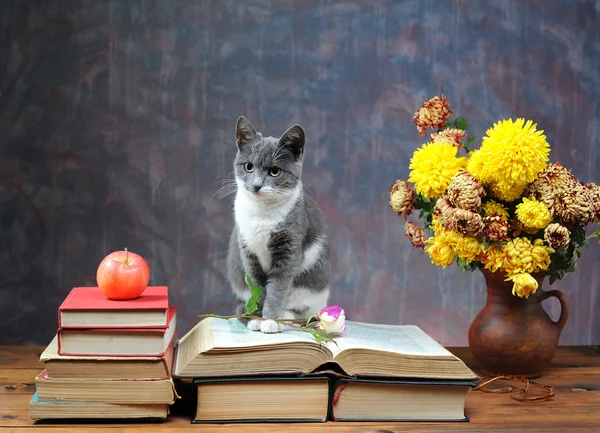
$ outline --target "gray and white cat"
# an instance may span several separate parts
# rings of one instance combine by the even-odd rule
[[[229,280],[234,293],[239,300],[238,311],[242,310],[251,293],[245,283],[245,274],[249,275],[254,284],[265,287],[261,304],[262,318],[292,319],[308,317],[326,306],[330,288],[329,238],[321,212],[313,200],[304,194],[301,179],[305,141],[305,133],[299,125],[292,126],[280,138],[264,137],[256,131],[246,118],[240,117],[237,122],[236,139],[238,150],[234,163],[234,169],[237,191],[234,203],[235,226],[230,239],[227,264]],[[247,328],[273,334],[282,331],[283,326],[272,320],[251,320],[247,322]]]

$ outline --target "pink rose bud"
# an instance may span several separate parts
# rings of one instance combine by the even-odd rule
[[[322,309],[319,313],[319,319],[320,321],[319,328],[329,333],[344,333],[346,326],[346,315],[344,310],[338,305],[333,306],[329,306]]]

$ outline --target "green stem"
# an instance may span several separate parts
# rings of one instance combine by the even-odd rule
[[[306,322],[305,320],[291,319],[267,319],[262,317],[251,315],[243,314],[224,316],[225,315],[207,314],[197,316],[200,318],[206,318],[211,317],[225,319],[240,318],[244,318],[258,320],[262,321],[269,320],[273,320],[278,323],[296,329],[307,329],[301,326],[295,326],[295,324],[305,324]]]

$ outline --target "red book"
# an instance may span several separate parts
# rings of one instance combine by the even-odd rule
[[[164,286],[148,286],[139,298],[128,300],[108,300],[98,287],[75,287],[63,302],[58,311],[58,318],[59,328],[167,328],[169,323],[169,310],[168,287]]]
[[[57,335],[58,339],[58,354],[62,356],[126,357],[162,357],[173,342],[176,329],[176,309],[172,306],[169,310],[169,326],[164,328],[92,328],[88,329],[78,328],[59,328]]]

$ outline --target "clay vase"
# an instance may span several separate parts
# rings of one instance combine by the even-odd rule
[[[487,285],[487,300],[485,305],[473,321],[469,329],[469,345],[474,358],[482,369],[492,374],[505,374],[532,378],[540,376],[550,363],[555,353],[560,334],[568,318],[569,309],[566,297],[560,290],[543,291],[541,287],[546,276],[542,274],[532,275],[538,282],[538,290],[527,299],[512,295],[512,281],[506,281],[503,272],[493,273],[482,269]],[[553,296],[559,299],[561,306],[561,314],[558,321],[554,322],[542,307],[542,301]]]

